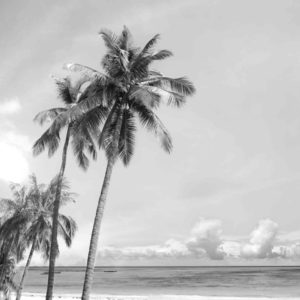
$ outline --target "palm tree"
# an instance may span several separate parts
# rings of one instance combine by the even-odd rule
[[[0,199],[0,206],[2,214],[0,220],[0,289],[4,294],[5,299],[9,299],[11,290],[17,291],[17,287],[13,279],[15,272],[16,263],[23,259],[23,256],[26,249],[26,243],[24,237],[24,223],[28,218],[28,211],[26,208],[28,201],[27,188],[18,184],[11,184],[10,188],[11,188],[13,195],[13,200],[9,199]]]
[[[155,113],[161,102],[179,107],[185,103],[186,96],[192,95],[195,91],[193,84],[184,77],[174,78],[167,77],[156,71],[150,69],[152,63],[169,57],[173,54],[167,50],[154,51],[153,49],[160,36],[156,35],[142,48],[133,47],[131,34],[126,26],[119,37],[106,29],[99,32],[103,38],[108,51],[102,61],[104,73],[78,64],[65,65],[69,70],[82,72],[84,76],[90,75],[91,83],[81,96],[78,105],[69,111],[69,117],[76,112],[85,112],[96,107],[100,110],[104,107],[108,108],[105,121],[98,140],[98,145],[104,149],[107,157],[107,165],[102,187],[96,211],[91,237],[85,276],[82,299],[87,300],[90,294],[100,229],[106,200],[113,168],[118,157],[123,161],[124,165],[128,165],[133,154],[136,129],[136,118],[138,118],[141,124],[159,137],[163,148],[169,153],[172,148],[172,142],[168,131]]]
[[[55,262],[57,251],[57,246],[58,220],[61,194],[62,184],[62,180],[64,175],[66,164],[68,147],[71,139],[73,152],[80,167],[86,170],[89,164],[89,161],[86,152],[90,153],[95,160],[96,156],[96,149],[93,141],[93,137],[96,133],[96,129],[102,118],[102,112],[96,108],[88,113],[77,118],[74,118],[67,123],[60,124],[60,120],[66,116],[72,108],[76,107],[80,95],[84,86],[88,80],[83,76],[74,86],[69,78],[56,81],[59,95],[65,107],[53,108],[39,113],[34,120],[38,122],[42,125],[49,120],[52,122],[50,126],[36,142],[33,147],[34,156],[39,154],[48,148],[48,156],[50,157],[55,153],[58,148],[60,140],[60,132],[63,127],[67,125],[67,130],[63,148],[60,170],[58,176],[54,203],[53,206],[53,214],[50,255],[49,262],[49,269],[47,290],[46,299],[52,299],[53,294]]]
[[[9,300],[11,291],[16,291],[17,287],[13,279],[15,275],[16,262],[14,257],[12,255],[8,256],[1,248],[0,253],[0,267],[2,275],[1,274],[0,289],[0,294],[1,292],[4,294],[4,298],[5,300]]]
[[[34,252],[39,251],[44,255],[45,260],[49,260],[52,224],[52,215],[56,190],[58,182],[57,178],[54,178],[50,183],[48,187],[42,184],[38,184],[35,175],[31,176],[29,203],[29,207],[31,214],[30,218],[27,222],[27,227],[24,236],[27,244],[31,247],[23,273],[18,288],[16,300],[20,300],[24,282]],[[70,247],[77,228],[75,221],[72,218],[62,214],[59,214],[58,219],[58,233],[62,238],[68,247]],[[63,180],[61,190],[61,204],[65,204],[71,201],[74,201],[73,194],[69,192],[69,187],[65,180]]]
[[[15,184],[11,186],[13,193],[13,199],[0,199],[1,209],[5,209],[6,213],[2,219],[2,223],[0,229],[0,242],[1,246],[0,251],[1,263],[4,268],[1,268],[3,288],[6,286],[6,292],[10,286],[17,290],[17,299],[20,299],[24,282],[34,251],[41,251],[46,261],[49,257],[51,236],[53,206],[58,181],[57,177],[52,180],[48,186],[42,184],[38,184],[34,174],[30,178],[30,182],[29,186],[23,185],[23,186]],[[62,214],[59,214],[58,223],[58,232],[68,247],[70,246],[76,230],[77,226],[73,219]],[[6,274],[14,275],[13,266],[22,259],[26,248],[30,247],[30,251],[22,276],[18,289],[13,283],[13,279]],[[74,200],[74,194],[69,192],[69,187],[66,181],[63,179],[61,198],[62,205]]]

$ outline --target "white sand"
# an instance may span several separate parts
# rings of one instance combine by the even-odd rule
[[[138,296],[132,295],[134,296],[124,295],[91,295],[90,299],[93,300],[299,300],[300,298],[284,297],[269,298],[265,297],[231,297],[209,296],[202,296],[180,295],[158,295]],[[46,296],[42,294],[24,293],[22,296],[22,300],[31,300],[29,299],[38,300],[44,300]],[[80,295],[55,295],[53,300],[72,300],[81,299]]]

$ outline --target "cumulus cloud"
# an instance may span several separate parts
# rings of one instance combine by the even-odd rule
[[[21,109],[21,105],[18,99],[19,98],[11,98],[13,99],[5,100],[1,103],[0,104],[0,114],[5,115],[13,114],[17,112]]]
[[[172,239],[168,240],[164,244],[140,247],[105,247],[99,253],[98,257],[118,260],[139,260],[148,259],[171,258],[188,258],[199,259],[208,258],[212,260],[221,260],[229,258],[238,259],[257,259],[274,258],[278,257],[283,258],[300,258],[300,241],[294,242],[290,245],[280,244],[275,244],[277,240],[278,224],[269,219],[260,220],[255,228],[250,234],[250,239],[246,244],[240,240],[231,240],[225,239],[222,235],[222,224],[220,220],[210,219],[202,219],[194,225],[188,238],[184,241],[179,241]]]
[[[273,250],[273,253],[278,256],[282,258],[293,259],[295,259],[300,258],[300,242],[297,242],[297,243],[290,245],[283,245],[275,246]]]
[[[239,258],[241,253],[241,243],[237,241],[230,241],[226,240],[224,241],[223,241],[220,247],[225,254],[226,257],[237,258]]]
[[[221,237],[222,233],[222,225],[220,220],[208,220],[202,219],[196,224],[192,230],[192,237],[187,241],[187,246],[191,253],[198,254],[202,255],[204,250],[206,254],[207,252],[208,257],[214,260],[219,260],[224,258],[225,253],[221,247],[222,241]]]
[[[265,219],[260,221],[255,229],[251,232],[250,237],[249,243],[243,246],[242,251],[242,256],[248,258],[267,258],[273,256],[273,250],[274,244],[278,230],[278,224],[273,221],[269,219]]]
[[[165,242],[158,245],[123,247],[108,246],[100,248],[97,257],[98,263],[122,263],[143,264],[151,261],[157,263],[160,261],[180,262],[191,262],[195,263],[201,259],[202,264],[204,259],[219,260],[233,259],[237,262],[241,262],[245,263],[245,260],[258,259],[300,259],[300,231],[298,238],[293,234],[293,240],[287,240],[288,233],[284,235],[278,235],[278,224],[269,219],[260,220],[258,224],[250,234],[249,242],[244,243],[244,237],[227,239],[223,236],[222,224],[220,220],[208,219],[200,219],[192,229],[187,239],[181,241],[173,239],[169,239]],[[86,257],[88,250],[88,242],[84,242],[90,235],[92,224],[81,228],[76,236],[71,249],[61,244],[61,254],[58,260],[58,265],[84,265],[86,262]],[[33,260],[33,264],[38,265],[42,264],[42,258],[36,255]]]
[[[198,222],[197,222],[192,230],[190,235],[186,241],[180,241],[173,239],[166,240],[165,244],[140,247],[104,247],[99,253],[98,257],[118,260],[123,259],[135,260],[140,259],[175,258],[203,258],[207,256],[211,259],[216,260],[224,259],[225,253],[222,248],[222,241],[221,237],[222,231],[221,222],[218,220],[210,220],[202,219]]]

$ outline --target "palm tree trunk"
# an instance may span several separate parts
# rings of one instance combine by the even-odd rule
[[[96,255],[99,236],[102,219],[109,186],[114,163],[111,158],[108,162],[104,179],[100,196],[97,207],[92,233],[91,237],[87,263],[82,296],[82,300],[88,300],[89,298],[90,290],[92,285],[93,279],[94,268]]]
[[[37,237],[37,235],[36,235],[32,243],[31,249],[25,266],[22,276],[17,293],[16,300],[20,300],[21,298],[22,291],[23,287],[23,285],[28,269],[30,265],[33,254],[35,249]]]
[[[122,109],[121,111],[115,133],[114,132],[113,149],[114,147],[113,153],[109,159],[107,165],[105,175],[102,186],[101,192],[98,203],[91,236],[88,257],[83,288],[82,295],[82,300],[89,300],[90,291],[92,286],[94,269],[97,250],[100,231],[104,210],[108,192],[111,177],[114,164],[117,158],[118,144],[122,122],[123,116]]]
[[[64,174],[66,164],[68,144],[69,144],[71,126],[69,125],[67,132],[63,150],[62,157],[62,161],[60,171],[58,176],[56,193],[54,202],[52,222],[52,226],[51,245],[49,262],[48,279],[47,289],[46,300],[52,300],[53,294],[54,280],[55,262],[58,251],[57,235],[58,229],[58,219],[60,203],[61,192],[62,182]]]

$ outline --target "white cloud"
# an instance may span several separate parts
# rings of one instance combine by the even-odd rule
[[[28,175],[30,171],[29,168],[29,164],[27,160],[27,156],[30,152],[31,144],[28,137],[17,132],[17,131],[13,123],[6,116],[17,112],[21,109],[21,105],[17,97],[12,99],[6,100],[0,103],[0,114],[4,115],[0,121],[0,179],[4,180],[8,182],[22,182]]]
[[[102,257],[113,259],[133,259],[131,260],[142,259],[165,258],[169,257],[176,258],[188,256],[189,252],[186,245],[176,240],[171,239],[167,241],[162,245],[158,245],[139,247],[126,247],[122,248],[110,247],[106,247],[99,252],[99,258],[104,258]]]
[[[285,258],[300,258],[300,235],[297,242],[293,241],[292,245],[275,245],[278,229],[278,225],[273,221],[269,219],[260,220],[256,228],[251,232],[249,242],[245,244],[241,238],[234,240],[226,240],[222,235],[222,225],[220,220],[210,219],[201,219],[194,226],[189,237],[183,242],[172,239],[167,241],[163,245],[158,245],[139,247],[105,247],[99,253],[99,258],[106,258],[114,260],[131,259],[129,260],[140,259],[175,258],[183,258],[202,259],[206,257],[212,260],[221,260],[229,258],[242,260],[247,259],[253,259],[274,258],[278,257]]]
[[[236,263],[240,262],[245,263],[245,260],[255,259],[257,263],[257,259],[286,259],[293,260],[300,258],[300,234],[298,240],[294,239],[288,244],[285,236],[281,236],[282,239],[275,245],[277,239],[278,226],[274,221],[267,219],[259,221],[255,229],[251,232],[249,242],[244,244],[245,237],[225,239],[222,235],[222,225],[220,220],[210,219],[201,219],[194,226],[189,237],[184,241],[170,239],[159,245],[124,247],[107,246],[101,247],[98,252],[97,259],[100,264],[107,263],[137,263],[143,264],[148,261],[155,261],[155,263],[170,261],[176,264],[176,262],[192,262],[197,263],[200,259],[202,264],[206,259],[215,260],[229,260]],[[91,231],[92,223],[80,229],[74,240],[72,247],[68,249],[60,240],[60,246],[61,254],[58,259],[57,265],[85,265],[88,252],[88,242]],[[43,260],[39,255],[35,255],[33,261],[33,265],[38,265],[43,264]]]
[[[18,134],[13,131],[2,133],[0,131],[0,179],[4,180],[8,182],[20,182],[24,180],[28,175],[30,171],[29,168],[29,164],[26,157],[30,150],[30,143],[28,137],[23,135]]]
[[[228,257],[239,258],[241,253],[241,243],[237,241],[223,241],[220,247],[222,250],[226,255],[226,257]]]
[[[252,231],[250,235],[250,239],[249,243],[245,245],[242,249],[242,256],[248,258],[263,258],[272,257],[273,253],[272,251],[274,246],[274,242],[278,231],[278,224],[269,219],[266,219],[259,222],[257,227]]]
[[[222,226],[220,220],[208,220],[202,219],[196,224],[192,230],[192,237],[188,240],[187,245],[188,249],[193,253],[198,254],[202,254],[204,250],[210,258],[215,260],[219,260],[224,258],[225,254],[221,247],[222,242],[221,238],[222,232]]]
[[[11,114],[13,114],[17,112],[21,109],[21,105],[18,99],[19,98],[11,98],[13,99],[5,100],[1,103],[0,104],[0,114],[6,115]]]
[[[300,258],[300,242],[298,242],[292,245],[285,245],[275,246],[273,250],[273,252],[274,254],[283,258],[293,259]]]

